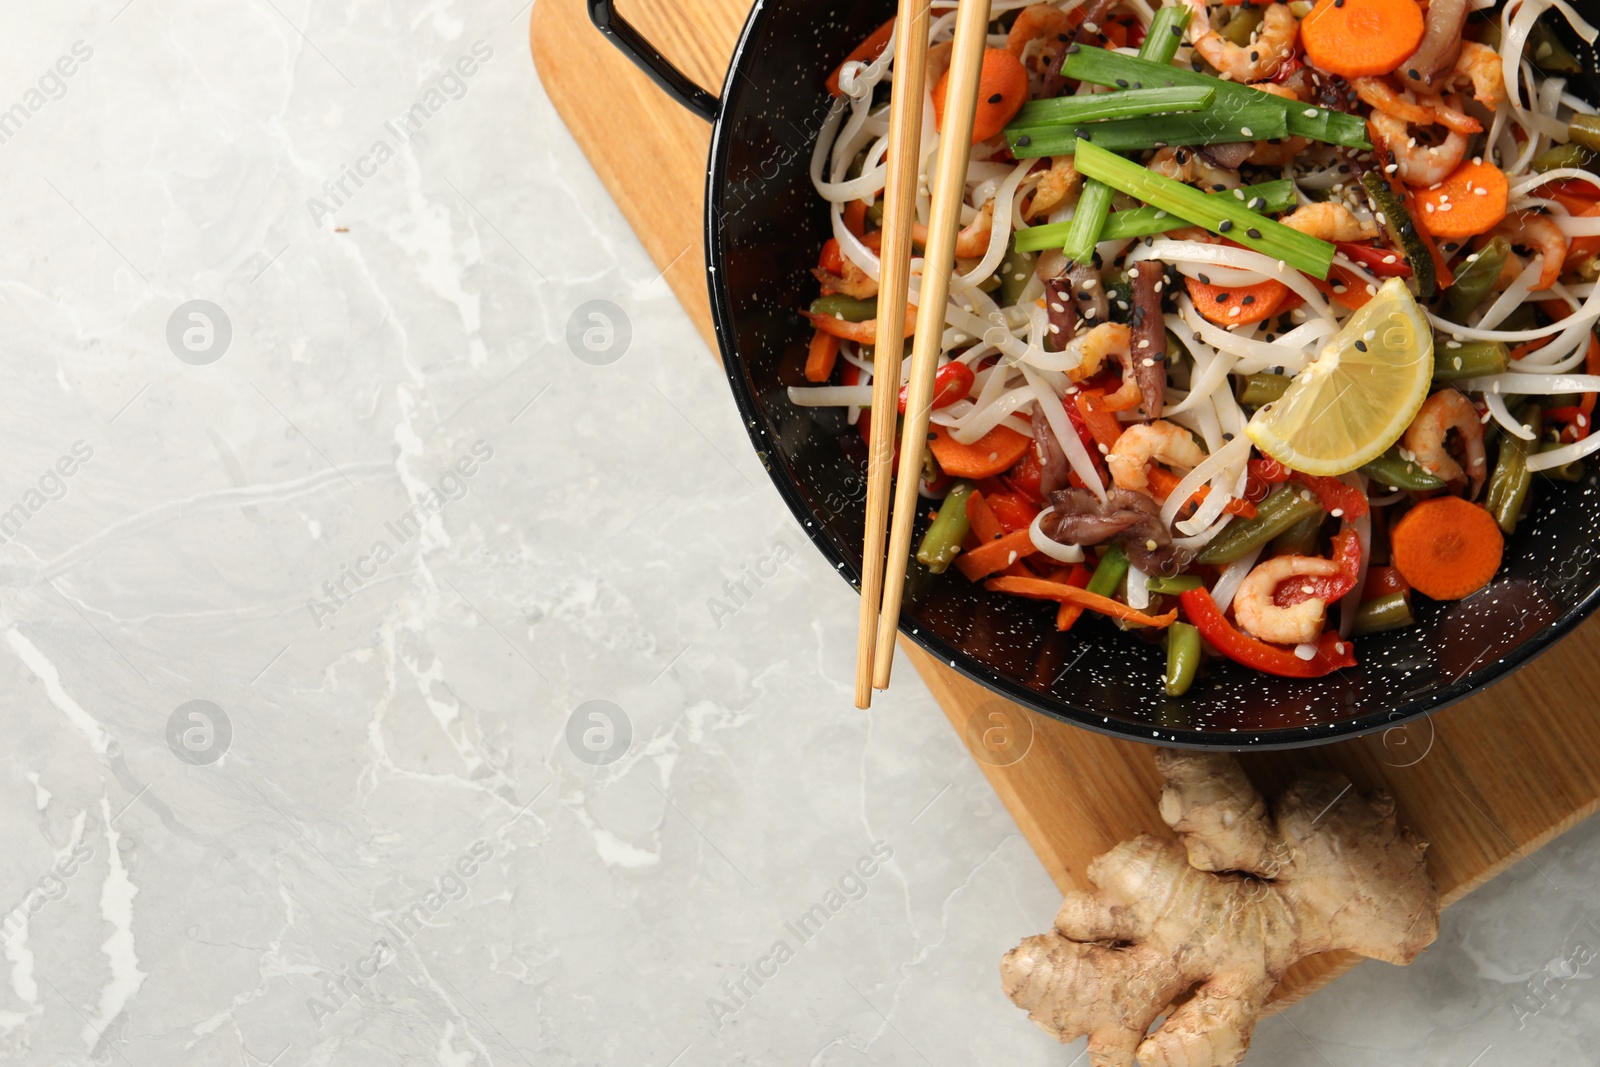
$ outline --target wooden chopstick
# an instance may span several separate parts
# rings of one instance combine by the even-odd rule
[[[924,251],[906,409],[896,481],[882,604],[875,646],[874,685],[881,690],[889,684],[908,556],[919,497],[918,483],[926,441],[933,390],[963,200],[980,75],[990,16],[990,0],[960,0],[934,180],[931,189],[930,222]]]
[[[857,708],[866,709],[871,705],[874,653],[885,568],[884,550],[887,530],[907,292],[912,249],[911,232],[917,191],[931,0],[900,0],[896,25],[887,159],[888,177],[884,198],[877,324],[869,446],[855,700]]]

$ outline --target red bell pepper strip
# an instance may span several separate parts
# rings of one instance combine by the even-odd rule
[[[1115,414],[1105,407],[1103,394],[1093,390],[1084,390],[1075,394],[1073,399],[1093,440],[1089,447],[1092,455],[1100,452],[1096,446],[1103,446],[1108,450],[1114,446],[1123,429]]]
[[[1042,470],[1037,454],[1037,448],[1030,448],[1010,471],[1001,476],[1004,483],[1011,491],[1030,503],[1044,504],[1044,499],[1041,488]]]
[[[1016,493],[998,493],[988,495],[986,499],[992,512],[1007,533],[1028,528],[1041,509]]]
[[[1316,495],[1322,507],[1329,512],[1339,511],[1343,518],[1352,519],[1368,513],[1369,505],[1365,494],[1334,477],[1309,475],[1289,468],[1273,459],[1250,459],[1248,466],[1249,478],[1269,486],[1291,480],[1304,486]],[[1247,483],[1247,499],[1251,496]]]
[[[1330,604],[1340,599],[1353,589],[1359,576],[1361,556],[1360,543],[1353,529],[1345,528],[1333,537],[1333,561],[1339,565],[1340,571],[1334,575],[1293,578],[1279,584],[1274,593],[1274,603],[1280,607],[1290,607],[1310,599],[1320,599]]]
[[[1397,592],[1409,592],[1411,588],[1408,582],[1402,577],[1397,569],[1391,566],[1373,565],[1368,568],[1366,583],[1363,588],[1362,595],[1363,602]]]
[[[1390,249],[1374,247],[1370,245],[1351,242],[1336,242],[1337,248],[1351,260],[1363,266],[1377,277],[1410,277],[1413,273],[1404,256]]]
[[[939,368],[935,377],[931,409],[938,410],[967,397],[975,381],[975,373],[964,363],[952,361]],[[908,398],[909,383],[900,387],[898,409],[901,414],[905,414]]]
[[[1310,475],[1299,471],[1291,471],[1290,479],[1296,483],[1304,486],[1316,495],[1324,510],[1348,520],[1365,515],[1370,508],[1365,494],[1335,477]]]
[[[1262,642],[1242,632],[1226,619],[1207,590],[1199,588],[1181,593],[1179,599],[1190,622],[1199,629],[1203,638],[1220,653],[1241,664],[1277,676],[1297,678],[1315,678],[1355,665],[1352,643],[1335,632],[1326,632],[1319,637],[1315,654],[1309,659],[1302,659],[1294,650]]]

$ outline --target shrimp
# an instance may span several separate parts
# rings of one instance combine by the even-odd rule
[[[1054,54],[1070,40],[1078,22],[1052,3],[1036,3],[1023,8],[1014,21],[1007,35],[1006,48],[1014,57],[1025,62],[1024,55],[1035,41],[1043,42],[1035,54],[1036,73],[1045,73],[1053,64]]]
[[[1344,203],[1330,201],[1306,204],[1280,220],[1285,225],[1307,235],[1331,242],[1352,242],[1372,239],[1378,236],[1377,226],[1371,221],[1359,219]]]
[[[1192,469],[1205,460],[1205,455],[1188,430],[1166,420],[1156,420],[1147,424],[1134,424],[1122,432],[1106,457],[1109,470],[1116,485],[1124,489],[1148,491],[1147,463],[1154,461],[1173,467]]]
[[[1443,388],[1425,401],[1403,436],[1404,448],[1413,454],[1416,462],[1431,474],[1447,482],[1459,484],[1465,479],[1470,482],[1472,497],[1476,496],[1486,476],[1486,460],[1482,424],[1477,410],[1463,394],[1454,388]],[[1452,429],[1458,434],[1466,469],[1446,450],[1447,438]]]
[[[1259,81],[1273,75],[1292,51],[1298,35],[1299,23],[1286,5],[1272,2],[1266,9],[1261,23],[1248,47],[1234,44],[1212,29],[1205,0],[1183,0],[1192,13],[1189,29],[1190,41],[1197,52],[1220,73],[1223,79],[1244,83]]]
[[[1456,75],[1464,77],[1471,82],[1475,99],[1491,111],[1508,98],[1505,82],[1501,57],[1494,49],[1473,41],[1463,40],[1454,71]]]
[[[1322,631],[1326,613],[1326,601],[1313,596],[1289,607],[1278,607],[1274,600],[1274,592],[1280,583],[1298,578],[1329,577],[1340,573],[1340,565],[1333,560],[1297,555],[1286,555],[1273,558],[1257,565],[1239,586],[1233,601],[1236,622],[1242,628],[1261,640],[1281,644],[1299,644],[1314,641]]]
[[[1093,377],[1103,369],[1108,359],[1115,359],[1122,367],[1122,380],[1119,389],[1104,398],[1106,408],[1111,411],[1129,410],[1140,403],[1142,395],[1132,363],[1131,332],[1128,326],[1118,323],[1105,322],[1071,342],[1083,357],[1078,367],[1068,372],[1069,379],[1076,382]]]
[[[1061,204],[1081,186],[1082,179],[1075,168],[1072,156],[1052,156],[1049,169],[1039,173],[1038,180],[1032,198],[1022,213],[1025,221],[1048,214]]]
[[[978,211],[974,219],[959,231],[955,247],[955,257],[967,259],[984,256],[990,243],[995,202],[990,198]],[[915,222],[912,228],[912,238],[918,243],[925,245],[928,239],[928,229],[925,223]]]
[[[1524,211],[1508,217],[1490,231],[1490,235],[1504,235],[1511,243],[1537,252],[1544,259],[1541,275],[1534,285],[1535,290],[1548,289],[1559,280],[1569,247],[1568,239],[1548,216],[1536,212]]]
[[[1468,136],[1447,128],[1443,142],[1433,146],[1420,145],[1409,131],[1409,124],[1401,118],[1382,111],[1374,111],[1369,118],[1369,125],[1378,139],[1386,143],[1393,154],[1400,179],[1411,185],[1426,186],[1441,182],[1457,167],[1465,156],[1468,146]]]
[[[1418,99],[1409,91],[1397,92],[1386,78],[1373,76],[1351,78],[1351,84],[1361,100],[1376,110],[1400,119],[1411,125],[1441,125],[1459,134],[1474,134],[1482,131],[1482,126],[1475,118],[1447,105],[1438,97]]]
[[[1214,166],[1193,148],[1168,148],[1159,150],[1148,164],[1148,168],[1160,175],[1179,181],[1195,184],[1212,191],[1219,192],[1236,188],[1240,182],[1238,172]]]
[[[875,297],[878,292],[878,281],[864,272],[848,255],[841,255],[843,270],[842,275],[835,275],[820,267],[813,268],[812,273],[823,284],[825,293],[830,292],[842,293],[857,299],[865,300]]]

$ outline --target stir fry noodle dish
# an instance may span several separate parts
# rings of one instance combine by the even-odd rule
[[[1418,602],[1467,599],[1492,584],[1519,520],[1571,493],[1600,442],[1591,425],[1600,384],[1600,114],[1567,83],[1581,68],[1564,41],[1593,43],[1597,32],[1567,0],[1299,0],[1261,5],[1133,0],[993,1],[920,487],[928,517],[916,560],[942,578],[1041,602],[1039,626],[1111,625],[1166,646],[1165,692],[1182,696],[1215,656],[1273,675],[1310,679],[1356,666],[1363,635],[1413,625]],[[827,87],[835,102],[814,146],[809,176],[830,217],[832,235],[818,251],[804,382],[788,388],[792,404],[841,409],[852,433],[869,434],[895,26],[891,20],[863,41],[839,41]],[[950,0],[933,0],[905,348],[909,352],[956,13]]]

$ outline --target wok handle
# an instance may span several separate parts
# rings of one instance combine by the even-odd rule
[[[588,0],[588,8],[592,24],[604,35],[659,87],[679,103],[709,122],[715,121],[719,105],[719,99],[699,86],[676,67],[634,27],[615,10],[613,0]]]

